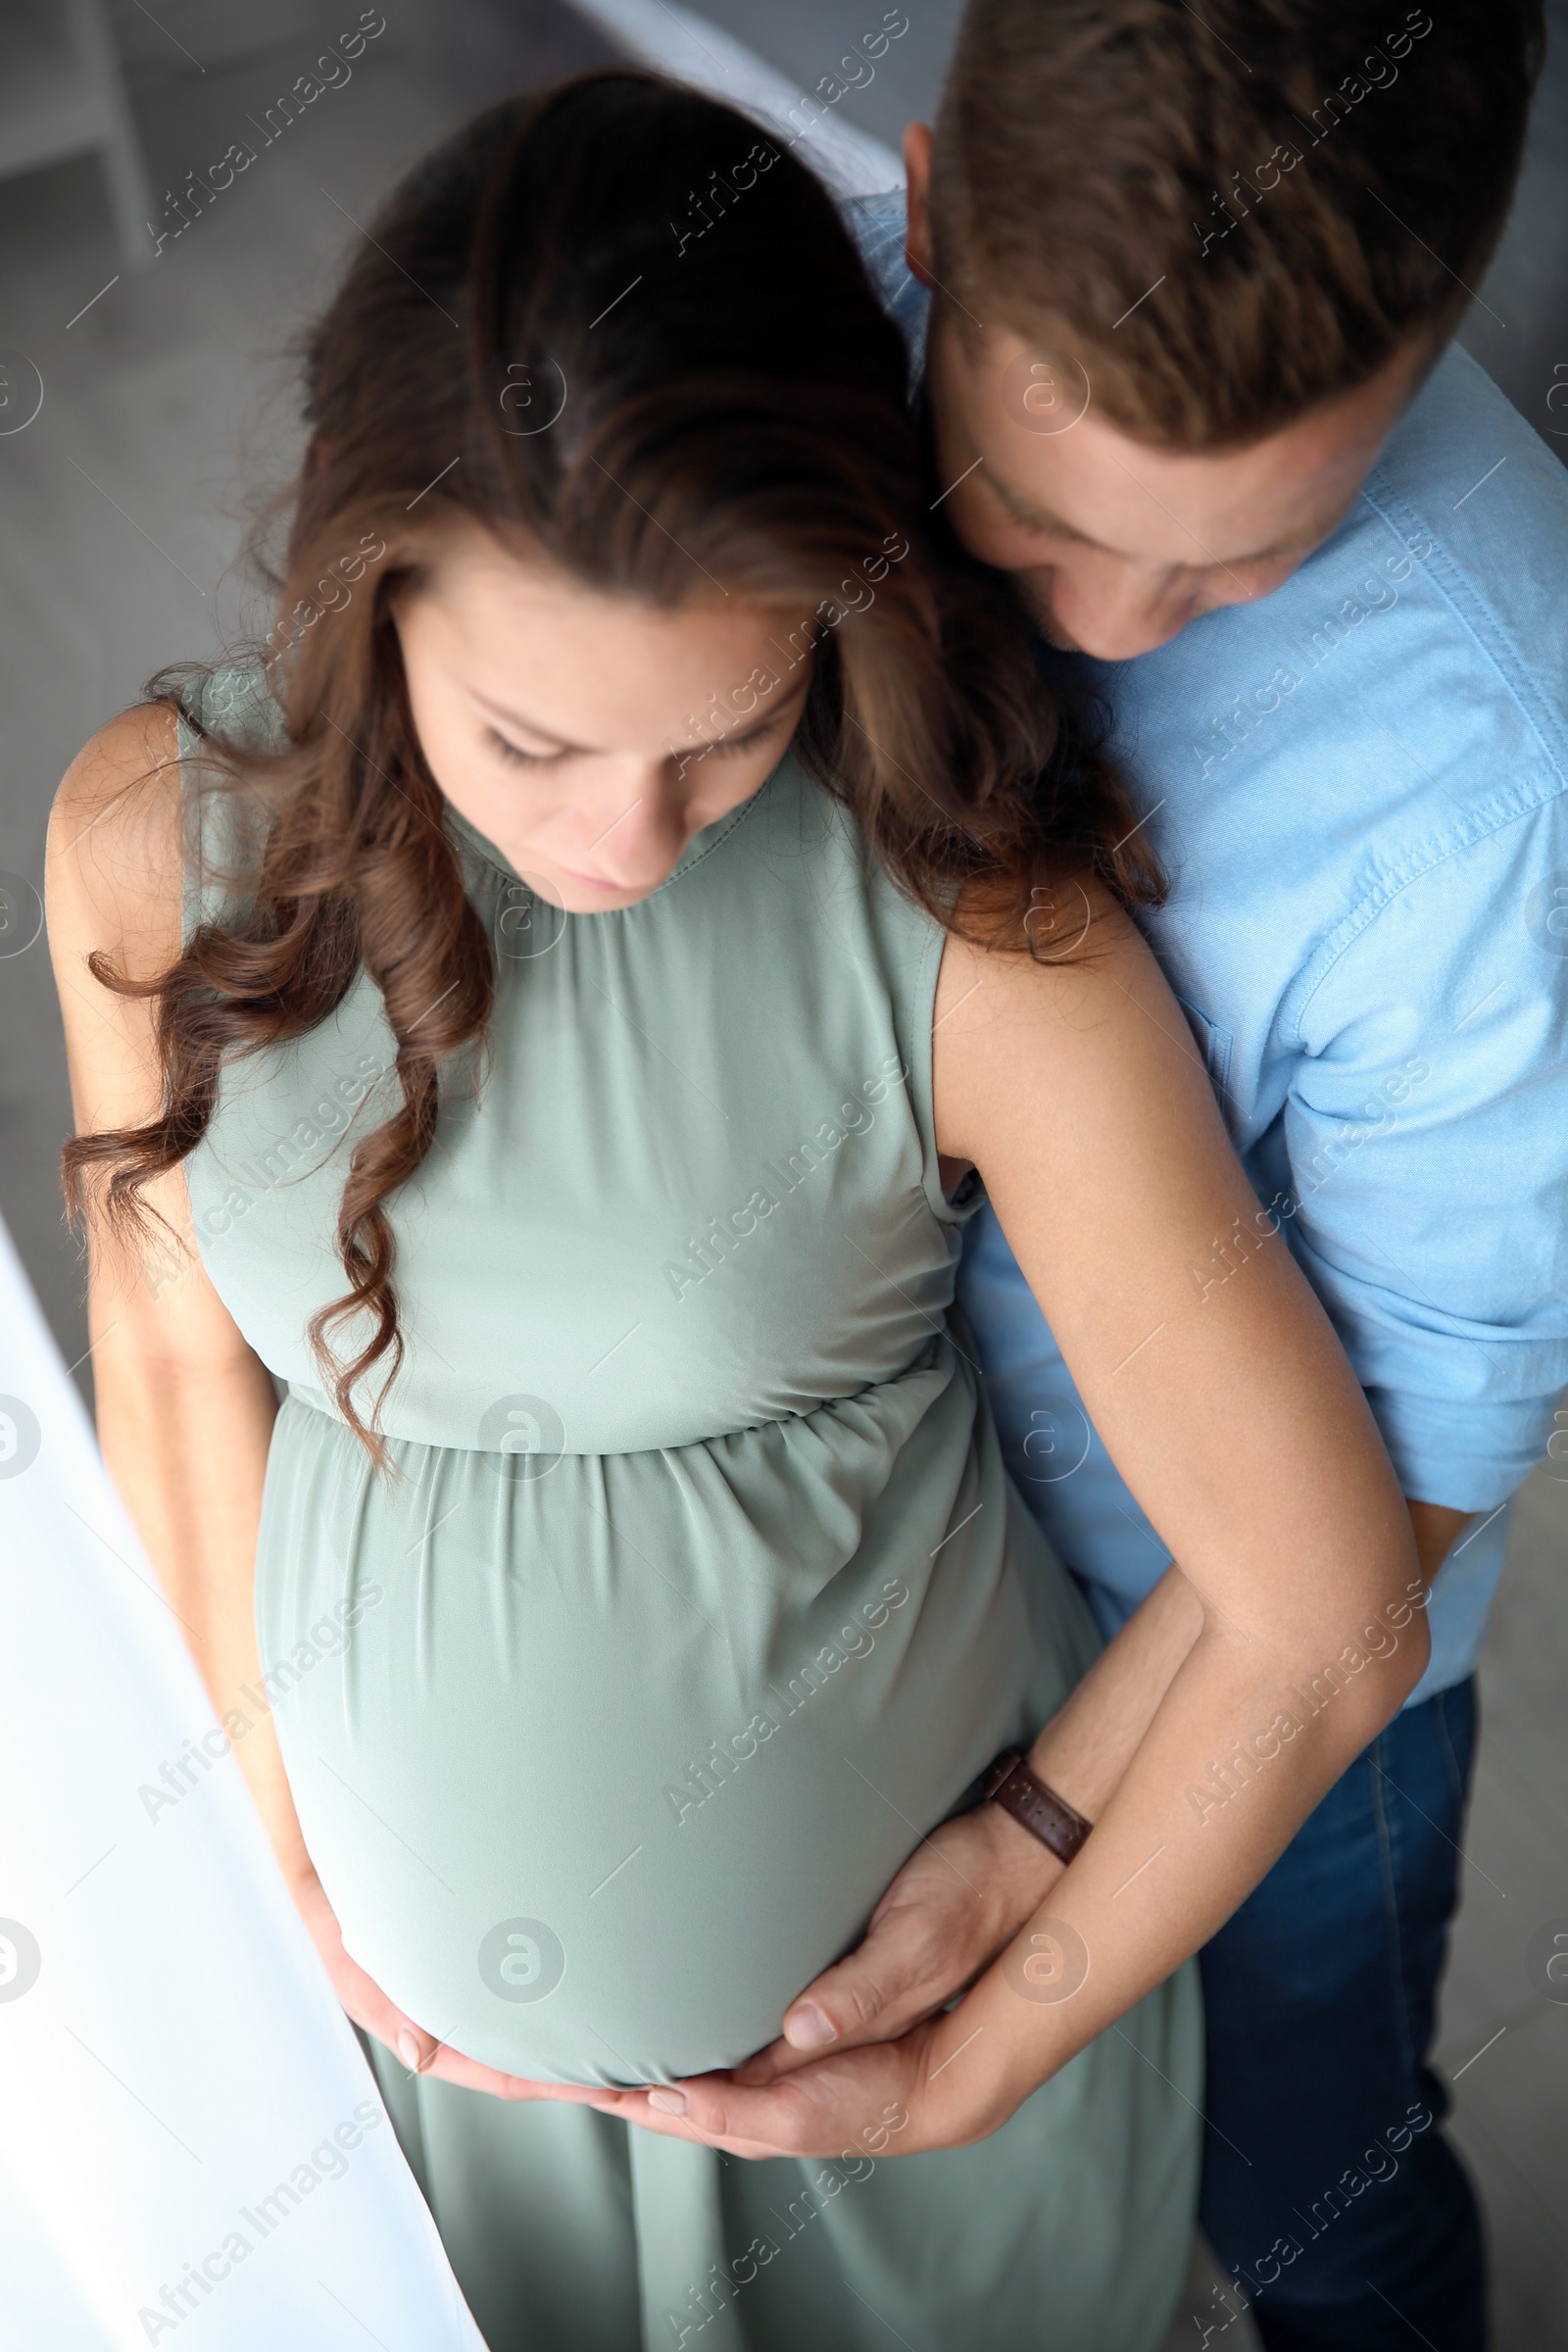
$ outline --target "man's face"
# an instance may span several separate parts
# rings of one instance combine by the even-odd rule
[[[962,542],[982,561],[1012,573],[1050,642],[1108,660],[1127,659],[1164,644],[1204,612],[1263,597],[1281,584],[1342,522],[1391,427],[1418,386],[1429,357],[1425,344],[1405,348],[1374,377],[1250,446],[1191,454],[1136,441],[1096,414],[1093,385],[1073,364],[1050,360],[1002,324],[956,320],[951,302],[933,308],[928,379],[945,509]],[[908,133],[910,268],[931,283],[926,199],[930,134],[917,124]]]

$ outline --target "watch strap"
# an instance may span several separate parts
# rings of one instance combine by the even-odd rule
[[[1012,1749],[1001,1754],[985,1774],[982,1784],[982,1799],[1001,1805],[1064,1864],[1072,1861],[1094,1827],[1031,1770],[1020,1750]]]

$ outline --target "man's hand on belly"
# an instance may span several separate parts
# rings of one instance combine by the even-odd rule
[[[812,1982],[785,2014],[786,2035],[730,2073],[698,2079],[682,2088],[597,2093],[591,2103],[657,2133],[697,2140],[754,2160],[775,2155],[913,2153],[917,2147],[963,2144],[1005,2120],[984,2108],[971,2115],[926,2096],[926,2076],[941,2064],[927,2045],[953,2022],[940,2013],[984,1971],[1038,1909],[1064,1869],[1060,1861],[1004,1811],[986,1804],[939,1825],[891,1883],[855,1952]]]
[[[807,1986],[785,2015],[785,2036],[735,2072],[736,2082],[761,2087],[822,2055],[900,2036],[965,1988],[1034,1914],[1064,1871],[1062,1863],[1005,1812],[989,1803],[939,1827],[890,1884],[857,1951]],[[1173,1565],[1041,1732],[1029,1751],[1031,1765],[1066,1802],[1095,1821],[1115,1788],[1162,1695],[1202,1627],[1202,1607],[1187,1579]]]
[[[746,2085],[762,2086],[832,2051],[897,2038],[936,2012],[973,1981],[1039,1907],[1064,1866],[1004,1812],[986,1804],[937,1827],[894,1879],[873,1913],[865,1937],[853,1954],[812,1981],[785,2015],[785,2035],[735,2071],[734,2080]]]

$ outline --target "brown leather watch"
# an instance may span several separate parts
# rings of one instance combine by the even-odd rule
[[[1000,1804],[1064,1864],[1072,1861],[1094,1827],[1032,1772],[1020,1750],[1013,1749],[1003,1752],[986,1771],[981,1786],[983,1800]]]

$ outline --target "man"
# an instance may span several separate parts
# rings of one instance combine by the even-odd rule
[[[1440,2128],[1446,2097],[1428,2065],[1473,1751],[1474,1670],[1518,1485],[1544,1448],[1568,1369],[1568,1146],[1561,1071],[1568,1053],[1568,477],[1451,338],[1506,216],[1543,43],[1539,0],[1460,0],[1441,12],[1328,0],[970,0],[936,129],[907,133],[907,264],[895,198],[856,207],[858,233],[924,369],[947,517],[973,554],[1014,574],[1062,668],[1099,688],[1172,894],[1148,924],[1260,1197],[1323,1298],[1360,1376],[1406,1493],[1431,1592],[1432,1665],[1407,1705],[1310,1819],[1203,1958],[1210,2057],[1202,2221],[1276,2352],[1474,2349],[1485,2336],[1484,2261],[1475,2196]],[[1110,1633],[1162,1577],[1170,1557],[1088,1424],[1053,1339],[988,1213],[971,1230],[961,1282],[1013,1475]],[[789,2038],[825,2091],[834,2049],[896,2034],[973,1973],[971,1896],[917,1856],[861,1948],[795,2004]],[[1217,1234],[1194,1258],[1196,1294],[1218,1314],[1259,1237]],[[731,2130],[766,2139],[766,2089],[727,2097]],[[1042,1900],[1020,1831],[1008,1934]],[[1220,1773],[1193,1804],[1216,1824],[1245,1782]],[[1066,894],[1034,945],[1072,944]],[[1268,1463],[1237,1462],[1237,1509]]]

